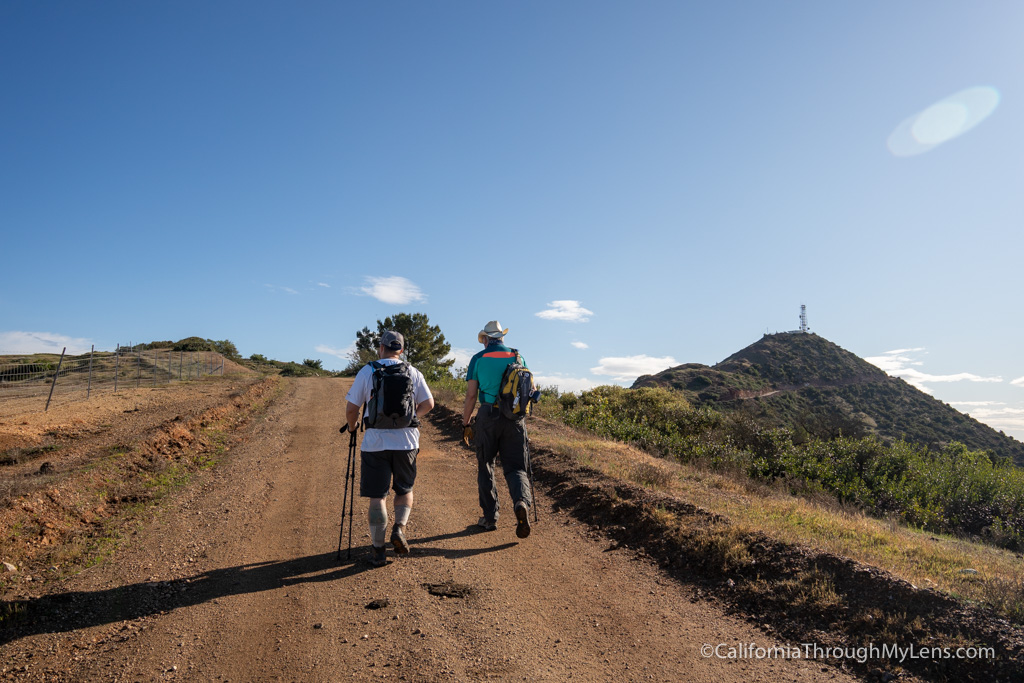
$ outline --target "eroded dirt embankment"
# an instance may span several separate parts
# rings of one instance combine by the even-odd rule
[[[107,551],[116,540],[123,526],[152,501],[185,482],[193,471],[211,466],[220,454],[235,438],[235,429],[271,397],[279,380],[246,377],[218,379],[157,389],[129,390],[62,407],[50,413],[37,412],[5,418],[0,424],[0,437],[5,447],[0,456],[0,559],[17,569],[0,572],[0,587],[21,586],[62,575],[92,561],[96,555]]]
[[[893,661],[878,657],[862,662],[847,660],[845,666],[876,679],[911,674],[929,681],[1018,681],[1024,670],[1024,630],[986,609],[966,605],[938,591],[917,587],[882,570],[842,557],[778,541],[765,535],[739,531],[727,519],[670,496],[609,477],[549,448],[533,447],[535,480],[544,485],[554,504],[608,536],[611,549],[625,548],[654,559],[679,581],[696,586],[704,594],[760,626],[766,632],[796,643],[816,643],[823,647],[856,648],[894,644],[905,648],[948,647],[955,656],[957,647],[992,647],[994,658],[926,657]],[[442,406],[438,421],[452,438],[461,434],[461,416]],[[544,423],[533,421],[534,442],[544,442]]]

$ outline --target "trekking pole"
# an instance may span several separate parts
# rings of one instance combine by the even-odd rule
[[[341,557],[341,551],[344,535],[344,521],[347,506],[349,509],[349,535],[348,556],[349,560],[351,556],[351,547],[353,516],[352,510],[354,506],[354,455],[356,447],[356,434],[354,430],[351,433],[347,462],[347,470],[346,470],[342,511],[337,557],[340,561]],[[347,429],[347,424],[339,430],[343,434]],[[352,487],[352,495],[349,496],[350,482]]]
[[[344,490],[340,530],[338,544],[337,559],[341,560],[341,551],[344,535],[344,522],[346,507],[348,507],[348,487],[350,475],[350,470],[352,461],[351,456],[351,447],[347,455],[347,468],[344,483]],[[347,424],[338,430],[343,434],[347,431]]]
[[[350,440],[350,461],[351,481],[350,486],[352,493],[349,499],[349,523],[348,546],[348,559],[351,559],[352,536],[353,518],[355,491],[355,465],[357,445],[357,441],[356,430],[352,430]]]
[[[534,519],[535,523],[539,522],[537,508],[537,502],[534,493],[534,487],[532,465],[532,455],[530,451],[528,436],[525,440],[526,445],[527,465],[528,478],[530,486],[531,499],[533,503]]]

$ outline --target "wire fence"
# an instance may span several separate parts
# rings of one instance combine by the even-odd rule
[[[40,403],[37,410],[47,410],[55,401],[86,400],[99,391],[118,391],[146,386],[150,387],[173,382],[187,381],[224,373],[224,358],[221,354],[207,351],[187,352],[168,349],[144,349],[140,346],[120,346],[114,351],[91,351],[85,354],[73,356],[52,354],[38,354],[11,359],[0,365],[0,414],[6,415],[26,411],[26,401],[38,397]]]

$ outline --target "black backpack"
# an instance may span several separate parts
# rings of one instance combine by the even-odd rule
[[[418,426],[415,410],[412,369],[407,362],[386,365],[374,360],[370,365],[373,369],[371,394],[367,404],[366,427],[378,429],[394,429]]]

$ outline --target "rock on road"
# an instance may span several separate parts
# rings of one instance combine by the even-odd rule
[[[701,655],[701,645],[770,647],[781,643],[698,598],[693,591],[627,551],[610,551],[569,515],[552,511],[538,490],[540,520],[529,539],[517,540],[506,489],[498,531],[482,533],[473,526],[479,515],[472,453],[425,421],[421,431],[416,500],[407,532],[413,552],[375,570],[364,562],[368,542],[364,500],[356,498],[352,560],[336,557],[348,438],[339,434],[348,380],[296,379],[217,470],[164,504],[161,510],[106,562],[66,582],[30,608],[34,632],[0,645],[5,677],[30,680],[109,681],[326,681],[387,679],[413,681],[537,680],[552,681],[792,681],[853,680],[816,661],[707,658]],[[439,597],[423,586],[446,583],[469,587],[466,597]],[[369,602],[386,598],[383,609],[367,609]]]

